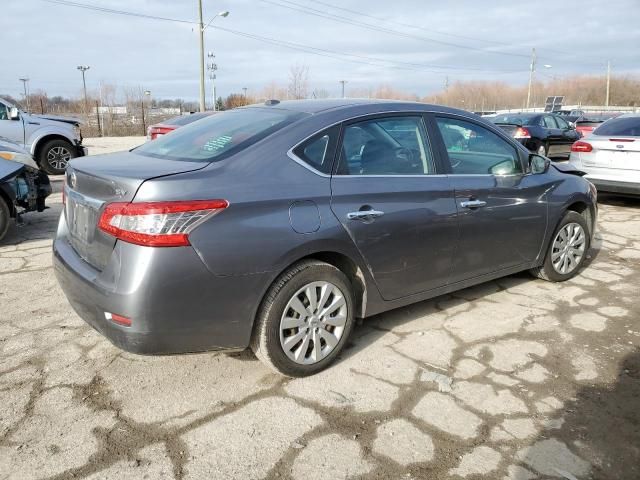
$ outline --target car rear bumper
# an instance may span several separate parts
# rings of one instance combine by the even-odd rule
[[[78,256],[64,236],[59,236],[53,244],[53,261],[56,277],[70,304],[79,316],[118,347],[129,352],[141,354],[160,354],[183,353],[222,349],[242,350],[248,346],[256,311],[269,280],[266,274],[218,277],[209,272],[191,247],[155,249],[117,242],[109,265],[100,273]],[[107,319],[105,312],[131,318],[132,326],[124,326]]]
[[[598,191],[623,194],[628,195],[640,195],[640,183],[617,181],[594,178],[587,176],[586,178],[595,185]]]

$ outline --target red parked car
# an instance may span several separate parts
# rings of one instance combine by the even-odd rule
[[[167,120],[161,123],[149,126],[147,130],[147,140],[154,140],[159,136],[164,135],[176,129],[211,115],[216,112],[200,112],[187,115],[181,115]]]

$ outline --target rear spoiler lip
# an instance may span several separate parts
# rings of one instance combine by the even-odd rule
[[[557,170],[562,173],[574,175],[582,177],[587,173],[574,167],[570,164],[553,162],[550,164]]]

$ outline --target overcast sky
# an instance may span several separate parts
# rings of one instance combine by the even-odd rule
[[[640,73],[640,0],[576,1],[540,0],[533,2],[485,0],[322,0],[203,0],[205,22],[219,11],[230,10],[228,18],[218,18],[205,35],[205,49],[214,51],[218,67],[218,93],[222,96],[248,88],[250,94],[272,81],[285,85],[291,64],[308,64],[311,88],[327,90],[336,97],[340,91],[339,79],[348,80],[347,90],[374,88],[383,83],[423,96],[441,90],[447,75],[450,81],[499,79],[514,84],[526,84],[532,46],[537,48],[539,79],[577,74],[603,74],[610,59],[614,73]],[[34,0],[0,0],[0,14],[4,24],[0,30],[0,92],[19,97],[23,87],[17,78],[29,76],[31,91],[43,89],[50,95],[80,95],[81,75],[76,66],[82,64],[92,67],[87,73],[88,88],[96,89],[101,81],[150,89],[155,98],[198,98],[198,49],[197,28],[192,24],[121,15]],[[197,20],[197,0],[72,0],[77,3],[186,21]],[[295,44],[298,50],[285,47],[280,42]],[[248,38],[243,33],[261,38]]]

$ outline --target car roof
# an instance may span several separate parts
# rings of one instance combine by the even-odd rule
[[[264,103],[250,105],[241,108],[270,108],[287,110],[310,114],[315,114],[331,110],[358,110],[358,107],[374,105],[380,106],[382,111],[411,110],[419,110],[446,113],[463,113],[469,115],[474,115],[473,113],[443,106],[418,102],[378,99],[346,98],[348,99],[325,99],[291,100],[283,101],[271,100]]]

